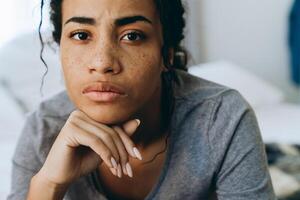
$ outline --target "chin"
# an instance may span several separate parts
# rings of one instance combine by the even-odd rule
[[[88,107],[87,109],[87,107],[80,109],[85,113],[89,116],[89,117],[98,122],[104,124],[109,125],[113,125],[120,124],[132,119],[132,114],[129,113],[131,112],[126,112],[126,110],[122,109],[113,108],[108,106],[101,106],[97,107],[95,106],[92,106]]]

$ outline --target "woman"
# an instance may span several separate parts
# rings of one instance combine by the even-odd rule
[[[267,167],[264,149],[254,113],[249,105],[238,92],[217,84],[190,75],[177,68],[184,68],[186,63],[175,55],[181,55],[179,44],[183,37],[184,21],[183,17],[184,11],[180,0],[63,0],[51,0],[51,19],[54,26],[53,39],[60,45],[61,61],[67,90],[42,103],[37,111],[32,113],[28,118],[13,159],[13,174],[12,191],[7,199],[63,199],[143,199],[229,199],[275,199]]]

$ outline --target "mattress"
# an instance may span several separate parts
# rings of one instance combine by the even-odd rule
[[[269,106],[261,107],[255,110],[258,121],[261,131],[263,139],[265,143],[272,143],[295,144],[300,144],[300,105],[288,103],[282,103],[278,104]]]

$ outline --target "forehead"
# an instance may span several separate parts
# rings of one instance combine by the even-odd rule
[[[108,20],[113,20],[124,16],[128,16],[139,15],[144,16],[150,19],[155,23],[157,23],[159,19],[154,0],[63,0],[62,9],[62,19],[64,23],[68,18],[76,16],[80,16],[93,18],[97,21]]]

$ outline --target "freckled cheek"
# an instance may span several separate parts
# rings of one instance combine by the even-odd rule
[[[79,48],[74,47],[70,46],[70,47],[64,49],[61,53],[61,60],[63,65],[69,68],[77,68],[77,69],[83,65],[85,60],[88,58],[86,58],[87,56],[86,51],[82,50]]]
[[[123,66],[125,70],[124,71],[127,77],[128,82],[126,83],[130,84],[136,97],[139,96],[146,91],[150,95],[158,86],[160,82],[160,76],[162,67],[161,62],[160,54],[156,52],[150,53],[152,52],[144,52],[133,54],[135,55],[127,56],[122,62]]]
[[[64,76],[66,86],[71,93],[77,92],[81,92],[78,90],[81,85],[81,78],[83,78],[82,74],[82,70],[83,68],[81,67],[82,63],[82,57],[74,57],[72,53],[66,52],[65,52],[61,54],[61,60]]]

